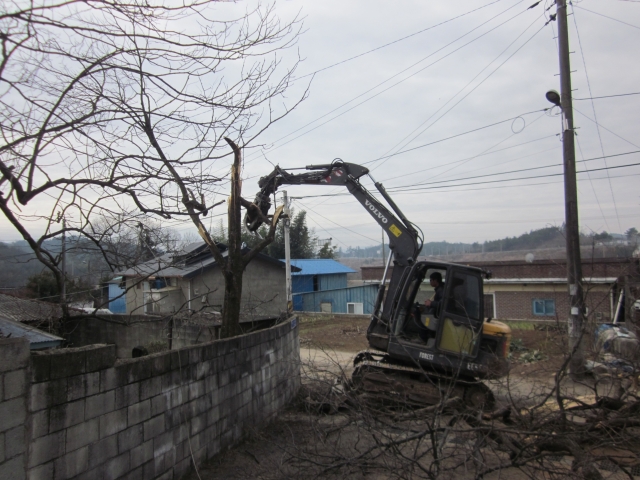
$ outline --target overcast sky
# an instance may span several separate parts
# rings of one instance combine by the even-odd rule
[[[304,59],[296,74],[302,78],[290,89],[292,101],[310,84],[310,96],[295,111],[264,134],[259,147],[245,152],[244,195],[251,199],[257,188],[257,178],[273,169],[271,163],[293,168],[315,163],[327,163],[336,158],[368,166],[375,180],[383,183],[408,218],[423,229],[426,241],[473,242],[519,235],[530,230],[564,223],[560,113],[545,100],[545,91],[559,88],[556,22],[545,24],[555,9],[548,0],[528,10],[534,0],[432,1],[277,1],[276,10],[284,21],[300,13],[305,29],[295,49],[285,54],[285,62],[298,54]],[[570,7],[570,38],[578,160],[609,156],[578,164],[578,170],[595,170],[578,175],[580,226],[585,231],[623,232],[633,226],[640,229],[640,165],[613,169],[621,165],[640,164],[640,148],[640,94],[591,100],[577,99],[640,92],[640,2],[629,0],[582,0]],[[351,196],[313,197],[344,192],[333,187],[297,187],[286,188],[297,210],[304,209],[317,235],[342,247],[371,245],[380,241],[380,228]],[[231,16],[252,8],[252,3],[218,3],[221,16]],[[19,238],[15,233],[3,228],[3,241]],[[176,227],[182,234],[194,229],[187,224]]]
[[[552,105],[545,100],[545,91],[559,88],[556,23],[545,24],[554,7],[545,13],[545,1],[527,11],[532,1],[383,2],[367,1],[284,2],[277,5],[284,17],[299,9],[305,17],[306,31],[297,45],[304,60],[298,74],[305,75],[487,5],[479,10],[316,74],[311,83],[310,96],[296,111],[264,135],[266,159],[283,167],[298,167],[313,163],[325,163],[337,158],[369,166],[376,181],[382,182],[408,217],[425,231],[425,241],[484,241],[564,222],[561,144],[558,135],[562,124],[557,111],[541,112]],[[586,0],[576,3],[569,18],[574,97],[582,98],[640,92],[640,2],[612,0]],[[585,173],[578,175],[580,223],[583,230],[622,232],[632,226],[640,228],[640,165]],[[640,150],[640,95],[593,100],[575,100],[578,161]],[[289,196],[306,197],[294,202],[295,208],[307,210],[310,223],[320,237],[332,237],[339,246],[374,244],[380,237],[380,229],[351,196],[308,198],[340,191],[330,187],[288,187]],[[579,171],[640,163],[639,153],[579,163]],[[271,168],[262,155],[247,153],[246,177],[269,172]],[[519,116],[513,120],[425,147],[420,146]],[[416,150],[377,161],[380,157],[412,148]],[[557,166],[510,174],[502,173],[550,165]],[[250,192],[253,179],[245,181],[245,194]],[[506,182],[506,178],[545,177]],[[450,182],[410,187],[416,184],[446,181]],[[594,107],[600,129],[594,123]]]

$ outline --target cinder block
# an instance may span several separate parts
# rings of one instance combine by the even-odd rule
[[[108,368],[110,369],[103,370],[99,372],[100,376],[100,391],[103,392],[110,390],[116,389],[118,386],[116,372],[114,368]]]
[[[130,453],[130,467],[134,469],[153,459],[154,455],[153,450],[153,442],[154,441],[150,440],[132,449]]]
[[[182,349],[175,351],[171,353],[171,370],[182,370],[186,368],[189,364],[189,348],[182,348]]]
[[[100,438],[103,438],[111,436],[124,430],[127,428],[127,409],[123,408],[106,414],[99,417]]]
[[[153,440],[154,458],[162,455],[168,451],[173,448],[173,432],[166,432],[154,438]]]
[[[26,383],[26,368],[6,373],[3,376],[4,396],[0,398],[4,398],[6,400],[20,396],[24,396],[26,393],[25,387]]]
[[[20,369],[25,368],[29,365],[30,353],[29,341],[25,338],[4,338],[0,340],[0,373]]]
[[[61,431],[41,437],[31,442],[29,446],[28,467],[34,467],[43,464],[55,458],[62,456],[65,452],[65,438],[66,430],[61,430]]]
[[[24,397],[19,397],[0,403],[0,432],[8,430],[24,423],[26,418],[26,403]]]
[[[116,345],[102,345],[102,346],[94,348],[88,352],[86,363],[86,372],[94,372],[110,368],[115,364],[116,358]]]
[[[84,421],[84,411],[85,401],[84,399],[64,404],[51,408],[50,412],[49,427],[49,432],[54,432],[75,425]]]
[[[12,458],[18,455],[22,455],[25,451],[25,429],[23,425],[19,426],[5,432],[4,437],[5,443],[5,447],[4,451],[6,460]]]
[[[67,402],[67,378],[40,383],[31,384],[31,391],[29,405],[30,412],[34,412],[42,409],[47,408]]]
[[[54,461],[54,480],[64,480],[75,476],[87,470],[88,468],[88,447],[84,447],[67,454],[59,458]]]
[[[25,480],[26,476],[24,465],[24,460],[23,456],[18,456],[4,463],[0,464],[0,480]]]
[[[128,425],[132,425],[140,423],[150,418],[151,414],[151,404],[150,400],[147,400],[134,404],[128,407]]]
[[[51,462],[32,468],[27,471],[27,480],[49,480],[53,479],[54,473],[54,463],[52,460]]]
[[[166,393],[162,393],[158,395],[151,398],[151,415],[154,416],[163,413],[168,409],[168,405],[170,397],[170,394]]]
[[[152,377],[160,376],[170,371],[171,371],[171,353],[169,352],[156,354],[152,358]]]
[[[146,421],[143,426],[144,436],[145,441],[152,439],[160,434],[164,433],[165,429],[165,415],[161,414]],[[143,461],[139,464],[144,463]]]
[[[124,475],[130,468],[129,452],[128,451],[106,462],[104,466],[104,480],[114,480]]]
[[[130,406],[140,401],[139,396],[139,383],[132,384],[120,387],[115,390],[115,408],[118,409]]]
[[[118,381],[118,385],[121,386],[141,381],[142,380],[151,377],[151,373],[153,369],[153,359],[147,359],[142,357],[114,367]]]
[[[127,452],[138,445],[142,443],[143,439],[143,424],[139,424],[128,428],[118,434],[118,452],[120,453]]]
[[[162,376],[155,376],[148,379],[142,380],[140,383],[140,401],[156,396],[161,392],[162,388]]]
[[[91,443],[98,441],[99,437],[99,421],[96,417],[96,419],[86,421],[75,426],[71,427],[67,430],[66,441],[66,452],[71,452]]]
[[[33,439],[49,434],[49,410],[45,409],[31,414],[31,429],[30,438]]]
[[[200,380],[201,381],[192,381],[189,385],[189,399],[192,400],[197,398],[203,395],[205,390],[205,386],[204,381]]]
[[[117,435],[112,435],[88,446],[89,450],[89,468],[93,468],[104,463],[109,459],[114,458],[118,455],[117,440]]]
[[[86,360],[87,354],[85,350],[70,349],[68,350],[59,350],[51,353],[50,378],[52,379],[64,378],[85,373],[86,365]]]
[[[85,418],[89,419],[100,416],[115,410],[115,401],[116,395],[114,389],[103,393],[87,397],[86,399]]]

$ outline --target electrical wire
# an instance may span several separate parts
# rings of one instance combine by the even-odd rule
[[[584,53],[576,18],[575,11],[571,3],[574,23],[582,60],[585,72],[586,79],[590,97],[593,96]],[[597,115],[594,101],[591,99],[591,104],[597,131],[599,143],[605,166],[608,166],[606,161],[604,148],[601,134],[597,119]],[[612,197],[614,209],[620,232],[622,230],[617,204],[614,191],[611,182],[609,182],[610,192]]]
[[[413,188],[395,187],[386,189],[393,192],[396,189],[401,189],[402,191],[427,190],[431,190],[463,186],[469,186],[487,184],[500,183],[513,181],[534,179],[559,176],[565,175],[562,171],[561,173],[540,175],[534,176],[514,178],[512,179],[502,179],[462,184],[439,186],[429,186],[417,189]],[[640,162],[638,163],[592,169],[578,171],[575,173],[580,174],[590,172],[602,171],[639,166]]]
[[[591,13],[611,20],[628,26],[640,30],[640,27],[637,26],[609,16],[599,13],[577,5],[574,5],[574,8],[577,8]]]
[[[292,80],[294,82],[310,76],[314,76],[319,73],[361,57],[405,40],[430,30],[446,24],[480,10],[499,2],[503,0],[496,0],[487,4],[464,13],[439,23],[413,33],[390,42],[354,56],[319,69],[307,74],[303,75]]]
[[[419,126],[415,129],[395,146],[390,149],[391,151],[404,142],[404,145],[398,148],[400,149],[404,148],[423,134],[468,97],[488,79],[507,62],[534,37],[541,31],[544,26],[517,49],[508,57],[465,95],[430,124],[415,135],[410,140],[404,141],[409,137],[417,130],[432,119],[436,114],[452,101],[466,89],[491,65],[495,62],[523,35],[538,21],[537,17],[533,22],[526,27],[511,43],[483,68],[463,87],[443,105],[430,116]],[[387,162],[388,158],[378,165],[372,168],[376,168]]]
[[[307,131],[268,150],[273,151],[307,134],[336,119],[404,82],[414,76],[457,52],[519,16],[527,11],[525,10],[508,19],[441,57],[428,65],[420,69],[406,77],[367,98],[359,103]],[[344,103],[325,114],[282,137],[272,142],[275,144],[296,133],[330,115],[388,82],[394,78],[404,73],[478,29],[500,16],[524,1],[520,0],[515,4],[486,21],[418,61],[348,101]],[[255,158],[245,161],[250,164]]]
[[[629,96],[640,95],[640,92],[632,92],[630,93],[619,94],[613,95],[599,96],[595,97],[579,98],[573,98],[574,101],[592,100],[619,97]],[[575,19],[575,14],[574,17]]]

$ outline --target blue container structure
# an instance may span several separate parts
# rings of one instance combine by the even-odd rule
[[[108,282],[108,287],[109,309],[112,313],[126,313],[126,308],[125,289],[120,286],[122,281],[122,277],[117,277]]]
[[[352,269],[332,259],[297,259],[291,261],[291,265],[301,269],[297,272],[292,272],[293,307],[295,311],[371,314],[377,293],[378,286],[374,284],[352,287],[347,286],[347,274],[356,272]]]

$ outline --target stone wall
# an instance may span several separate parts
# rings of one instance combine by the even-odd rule
[[[5,429],[5,415],[17,417],[5,430],[21,428],[26,437],[27,452],[10,451],[11,457],[0,463],[0,478],[61,479],[166,479],[179,478],[191,469],[194,461],[198,464],[236,443],[246,430],[271,420],[284,405],[292,399],[299,386],[299,347],[297,318],[277,326],[242,336],[197,345],[130,360],[116,360],[116,350],[114,345],[99,345],[32,354],[31,359],[22,352],[10,366],[13,371],[30,372],[19,397],[8,398],[5,389],[0,411],[1,428]],[[11,462],[12,476],[3,478],[1,469]],[[20,398],[23,410],[13,401]],[[0,343],[4,360],[6,346]]]
[[[21,480],[26,478],[25,472],[26,460],[26,447],[27,391],[27,376],[29,369],[29,342],[25,339],[19,338],[0,339],[0,480]]]
[[[65,325],[66,331],[64,335],[69,347],[80,347],[98,343],[115,344],[117,358],[132,358],[132,348],[139,346],[147,347],[154,342],[170,343],[173,350],[187,346],[212,341],[218,338],[219,326],[203,324],[199,325],[184,319],[146,315],[121,315],[116,314],[98,317],[73,318]],[[275,323],[276,319],[267,319],[260,321],[241,321],[241,327],[246,329],[265,328]]]

